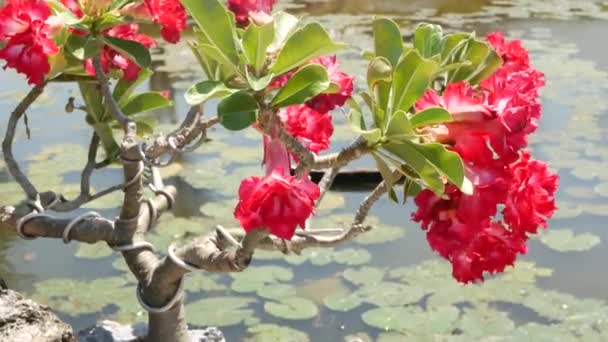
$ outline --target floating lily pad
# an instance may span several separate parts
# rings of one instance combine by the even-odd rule
[[[185,290],[195,293],[205,292],[220,291],[226,290],[229,288],[225,285],[220,282],[220,276],[216,274],[206,273],[201,274],[193,274],[185,278]]]
[[[333,275],[329,277],[307,281],[303,284],[297,287],[297,292],[300,297],[309,299],[319,305],[323,303],[325,297],[337,293],[341,293],[348,290],[341,279]]]
[[[385,274],[385,270],[379,268],[371,267],[361,267],[363,268],[355,269],[351,268],[344,271],[343,276],[344,278],[355,285],[367,285],[372,286],[379,283],[383,280]]]
[[[186,306],[186,310],[188,319],[191,324],[195,324],[203,326],[218,326],[223,327],[237,325],[251,318],[255,318],[255,311],[249,308],[250,304],[256,302],[255,298],[249,297],[215,297],[197,301]]]
[[[359,244],[365,245],[378,244],[396,241],[404,237],[406,233],[406,227],[387,226],[381,225],[379,226],[375,226],[373,230],[367,233],[361,235],[357,237],[354,241]]]
[[[463,331],[466,336],[472,338],[469,340],[477,340],[488,336],[497,335],[507,335],[515,328],[515,324],[509,317],[508,313],[490,309],[486,306],[482,305],[474,308],[465,308],[462,314],[462,318],[457,325],[459,329]]]
[[[247,293],[256,292],[268,284],[270,284],[289,281],[293,279],[293,272],[288,268],[277,266],[263,266],[259,267],[251,267],[241,273],[235,273],[230,275],[234,279],[231,285],[231,290],[241,293]]]
[[[292,297],[285,297],[287,298],[282,298],[277,302],[266,302],[263,309],[268,313],[278,318],[290,320],[305,320],[315,318],[318,314],[318,309],[314,302],[304,298]]]
[[[386,331],[394,331],[424,335],[445,334],[450,332],[454,323],[457,319],[459,315],[459,310],[452,306],[431,309],[427,311],[415,306],[407,307],[385,307],[370,310],[362,314],[362,319],[368,325]]]
[[[374,285],[364,286],[355,292],[364,300],[362,301],[382,307],[397,306],[402,306],[417,303],[428,293],[428,289],[416,286],[411,286],[399,283],[389,282],[382,282]]]
[[[248,335],[245,339],[246,342],[309,342],[310,340],[309,336],[305,333],[292,328],[269,324],[262,324],[258,325],[252,326],[247,331]]]
[[[194,165],[187,165],[188,172],[184,172],[182,176],[184,180],[194,187],[199,189],[206,188],[212,188],[216,184],[218,180],[222,180],[226,174],[225,169],[228,165],[227,161],[217,158],[202,161]]]
[[[367,250],[360,248],[354,249],[356,248],[348,248],[335,252],[334,257],[335,262],[346,265],[360,265],[368,263],[372,258],[371,254]]]
[[[100,243],[94,244],[79,243],[77,251],[75,256],[79,258],[88,259],[99,259],[107,257],[112,255],[113,251],[105,244]]]
[[[541,235],[540,240],[543,244],[552,249],[560,252],[577,251],[579,252],[589,250],[599,245],[601,241],[599,237],[590,233],[584,233],[576,235],[572,230],[566,229],[551,229]]]
[[[363,303],[363,299],[357,292],[353,292],[349,290],[344,290],[344,291],[337,293],[332,294],[326,297],[323,302],[326,307],[334,311],[343,312],[347,312],[352,310],[358,307]]]
[[[251,148],[241,147],[232,145],[228,148],[224,149],[220,151],[220,158],[225,161],[243,164],[260,163],[263,158],[263,149],[259,147]]]
[[[579,186],[571,186],[564,189],[565,193],[569,195],[571,197],[583,199],[593,199],[596,195],[593,189],[587,187]]]
[[[332,191],[328,191],[325,195],[321,203],[318,207],[317,210],[321,212],[330,212],[336,209],[342,208],[346,205],[346,200],[343,194]]]
[[[572,202],[568,202],[560,201],[557,205],[559,209],[555,213],[553,217],[555,219],[566,219],[575,218],[579,216],[583,213],[583,209],[578,203]]]
[[[296,288],[292,285],[284,284],[270,284],[260,288],[257,292],[258,296],[267,299],[279,300],[286,297],[295,297],[297,292]]]

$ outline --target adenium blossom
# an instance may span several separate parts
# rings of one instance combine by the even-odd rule
[[[46,1],[38,0],[8,0],[5,6],[0,9],[0,42],[6,42],[5,46],[0,50],[0,58],[6,61],[4,68],[12,68],[26,76],[29,84],[41,84],[51,68],[48,57],[57,53],[59,49],[52,39],[51,34],[56,31],[51,25],[55,26],[58,22],[51,16],[52,12]]]
[[[123,79],[129,81],[136,80],[141,69],[136,63],[107,46],[105,46],[101,55],[101,60],[104,72],[107,73],[112,69],[118,69],[123,71]],[[146,35],[138,33],[139,27],[137,24],[126,24],[113,27],[103,33],[109,36],[137,42],[148,48],[149,48],[156,44],[154,40]],[[93,76],[95,75],[95,71],[92,60],[85,60],[85,69],[87,73]]]
[[[354,88],[353,77],[340,71],[340,63],[335,55],[314,58],[307,64],[319,64],[326,68],[330,81],[339,86],[337,92],[329,94],[322,94],[318,95],[306,103],[312,109],[320,113],[326,113],[339,107],[343,106],[352,95]],[[283,87],[291,77],[297,70],[292,71],[274,79],[269,88],[276,89]]]
[[[228,6],[229,10],[235,14],[236,21],[239,26],[243,27],[249,25],[249,18],[251,14],[255,15],[259,17],[263,17],[260,13],[270,14],[272,12],[272,8],[276,0],[228,0]]]
[[[265,157],[266,177],[249,177],[242,181],[239,190],[239,200],[235,212],[235,216],[246,231],[264,228],[277,237],[289,240],[293,237],[298,226],[304,229],[306,220],[313,214],[315,202],[320,197],[320,191],[317,185],[306,178],[298,179],[289,174],[289,159],[287,148],[280,140],[270,138],[265,136]]]
[[[187,14],[185,9],[181,4],[179,0],[146,0],[143,2],[129,4],[122,9],[121,13],[131,15],[140,18],[150,18],[155,22],[161,25],[161,35],[165,41],[172,43],[176,43],[181,39],[181,34],[187,27]]]
[[[327,113],[322,114],[312,109],[305,105],[297,105],[288,107],[280,111],[279,115],[284,125],[286,131],[293,136],[299,139],[308,149],[314,153],[318,153],[329,148],[331,136],[333,135],[334,129],[331,115]]]
[[[536,233],[539,227],[546,227],[547,221],[556,210],[554,197],[558,184],[558,177],[548,169],[546,164],[532,159],[529,153],[523,150],[527,145],[527,136],[535,131],[541,115],[541,106],[538,102],[539,90],[544,84],[543,74],[530,66],[528,53],[519,42],[508,42],[499,34],[493,34],[487,37],[505,63],[495,74],[482,82],[479,89],[475,90],[464,82],[449,84],[441,95],[432,90],[426,93],[415,105],[418,111],[435,106],[445,108],[452,116],[453,120],[448,123],[425,128],[423,133],[430,139],[445,144],[460,155],[465,165],[465,173],[474,185],[474,192],[469,197],[452,185],[447,184],[445,196],[441,198],[429,190],[422,191],[414,200],[418,208],[412,216],[427,232],[427,239],[432,249],[451,262],[453,267],[453,277],[464,283],[483,280],[484,272],[502,272],[506,266],[513,265],[518,255],[526,252],[526,242],[531,234]],[[503,207],[502,216],[503,222],[497,217],[499,205]]]

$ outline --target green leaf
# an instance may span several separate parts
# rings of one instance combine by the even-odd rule
[[[283,48],[279,53],[275,62],[269,70],[276,75],[281,75],[308,62],[312,59],[325,55],[337,52],[345,47],[345,44],[335,43],[331,38],[326,30],[318,23],[310,23],[295,31],[287,40]]]
[[[279,107],[284,107],[303,103],[326,90],[330,86],[329,77],[326,69],[322,66],[318,64],[310,64],[303,67],[299,70],[290,78],[286,84],[277,94],[272,101],[272,105]]]
[[[404,111],[397,111],[391,117],[386,130],[385,135],[390,141],[394,141],[411,140],[415,135],[411,124],[409,119],[407,115]]]
[[[146,92],[133,96],[127,100],[124,106],[122,109],[125,115],[130,116],[141,113],[172,106],[172,102],[157,92]]]
[[[373,27],[375,51],[376,56],[383,57],[387,59],[393,66],[397,65],[404,51],[403,40],[402,35],[398,26],[394,21],[388,18],[375,18],[372,25]]]
[[[188,89],[184,95],[185,99],[188,104],[192,106],[197,105],[204,103],[209,100],[215,98],[220,98],[232,94],[237,90],[227,88],[223,82],[215,81],[210,81],[206,81],[200,82],[192,86]]]
[[[417,128],[427,126],[439,124],[452,121],[452,115],[444,109],[439,107],[431,107],[417,113],[410,118],[410,122],[413,128]]]
[[[404,142],[398,144],[388,144],[383,146],[383,148],[400,159],[417,173],[424,182],[425,186],[440,196],[442,196],[444,192],[445,186],[441,177],[441,175],[438,171],[431,163],[427,161],[425,157],[413,147],[410,143]],[[404,172],[407,177],[408,175]]]
[[[110,28],[115,26],[120,25],[125,23],[121,18],[111,13],[105,13],[97,23],[96,30],[99,32]]]
[[[253,75],[247,70],[246,71],[246,77],[249,84],[251,88],[255,91],[259,91],[263,90],[268,87],[274,78],[274,74],[269,74],[259,78]]]
[[[300,19],[288,13],[281,11],[274,13],[274,18],[275,32],[274,39],[272,43],[269,48],[272,51],[276,51],[280,49],[285,42],[288,37],[293,33],[294,29],[299,25]]]
[[[234,19],[221,2],[217,0],[181,0],[182,5],[184,6],[198,25],[202,33],[206,38],[210,45],[218,51],[224,57],[221,59],[227,61],[235,66],[239,64],[239,58],[237,50]]]
[[[203,51],[205,56],[209,58],[213,61],[217,63],[217,68],[221,70],[228,70],[228,75],[237,74],[241,74],[240,70],[237,65],[233,63],[228,59],[227,59],[225,54],[224,54],[216,47],[212,45],[208,44],[201,44],[200,46]],[[220,78],[224,80],[227,78],[226,77]]]
[[[439,67],[435,61],[423,58],[416,50],[410,50],[399,63],[394,71],[393,82],[393,111],[402,110],[407,113],[414,104],[425,92],[434,79]]]
[[[138,73],[138,78],[132,81],[128,81],[123,79],[119,80],[116,85],[113,92],[113,96],[120,106],[123,106],[127,100],[128,100],[135,89],[146,81],[154,72],[149,69],[143,69]]]
[[[148,49],[138,42],[103,35],[102,38],[110,47],[119,52],[134,62],[142,68],[148,68],[151,63],[151,57]]]
[[[381,157],[375,153],[371,153],[376,163],[377,167],[383,178],[385,183],[385,188],[389,191],[393,189],[394,183],[394,179],[392,170],[389,167],[382,157]]]
[[[243,49],[248,60],[249,64],[253,65],[259,76],[266,62],[267,52],[268,48],[273,41],[275,33],[274,28],[274,21],[261,26],[256,25],[255,23],[251,23],[247,28],[243,36]]]
[[[375,57],[370,63],[368,67],[367,74],[367,78],[368,86],[371,91],[378,82],[392,82],[393,71],[392,66],[389,60],[383,57]]]
[[[360,132],[366,130],[366,125],[362,110],[361,109],[354,99],[349,99],[348,102],[351,108],[350,114],[348,116],[348,120],[351,127],[355,132]]]
[[[414,39],[414,46],[420,53],[423,57],[428,58],[432,57],[441,52],[441,42],[443,34],[441,26],[432,24],[423,23],[418,26],[415,32]]]
[[[253,124],[256,120],[256,115],[259,108],[257,102],[250,94],[241,91],[228,96],[219,103],[217,109],[220,122],[225,128],[236,131],[244,129]]]
[[[470,34],[462,33],[456,33],[445,36],[442,40],[441,45],[441,54],[443,65],[458,62],[458,57],[466,47],[471,36]]]
[[[88,36],[80,36],[72,34],[68,38],[65,45],[67,50],[75,57],[80,60],[84,60],[92,57],[99,54],[103,44],[100,40],[90,35]]]
[[[494,73],[502,64],[502,60],[491,46],[487,42],[483,42],[472,39],[469,39],[464,52],[462,59],[453,62],[469,62],[470,64],[456,69],[449,72],[448,79],[448,83],[456,82],[465,80],[474,85],[477,84]]]

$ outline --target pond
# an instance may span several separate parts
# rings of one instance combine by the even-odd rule
[[[608,340],[608,277],[601,271],[608,256],[606,222],[608,210],[608,149],[602,146],[608,142],[608,53],[605,43],[608,32],[608,0],[375,0],[307,1],[279,1],[279,8],[310,16],[326,24],[337,39],[355,44],[340,56],[346,69],[362,86],[365,64],[358,54],[372,46],[370,24],[373,13],[397,19],[407,38],[420,20],[442,24],[448,30],[476,31],[480,36],[499,29],[511,38],[520,38],[530,50],[534,66],[546,73],[547,85],[543,91],[544,117],[530,147],[536,157],[547,162],[561,176],[557,213],[546,231],[530,242],[530,252],[504,274],[487,279],[484,284],[461,286],[450,277],[450,264],[431,253],[422,230],[409,219],[413,207],[395,206],[385,199],[373,211],[374,232],[333,251],[312,249],[299,256],[285,257],[278,253],[258,253],[250,270],[238,275],[189,275],[187,281],[188,322],[194,326],[219,325],[229,341],[341,341],[356,335],[367,341],[429,340],[440,335],[440,340],[470,341],[492,336],[501,341]],[[135,298],[135,282],[120,258],[103,245],[64,245],[58,240],[23,241],[0,231],[0,273],[11,286],[54,308],[77,331],[103,318],[132,323],[146,318]],[[219,128],[209,132],[212,141],[163,171],[168,183],[176,185],[179,195],[175,210],[163,218],[149,239],[163,251],[174,241],[206,233],[218,224],[238,226],[232,216],[237,185],[244,176],[260,174],[261,141],[253,129],[234,136]],[[52,85],[29,113],[31,140],[21,128],[14,151],[37,186],[72,196],[77,192],[80,168],[84,165],[90,133],[80,112],[64,113],[67,97],[78,95],[75,88]],[[170,91],[177,107],[150,115],[161,131],[170,131],[187,112],[183,91],[204,77],[185,44],[158,48],[154,57],[155,73],[146,88]],[[366,193],[361,189],[341,188],[331,192],[311,224],[317,227],[336,227],[348,221]],[[10,72],[1,73],[0,106],[5,116],[28,90],[22,78]],[[10,182],[4,165],[0,162],[0,204],[16,204],[24,198],[17,186]],[[118,194],[91,203],[83,210],[95,210],[109,218],[117,215]],[[333,114],[337,129],[333,149],[338,149],[355,138],[344,123],[343,114]],[[94,184],[99,189],[121,181],[121,169],[111,168],[95,176]],[[371,161],[363,160],[352,167],[371,166]],[[206,111],[214,115],[213,102]]]

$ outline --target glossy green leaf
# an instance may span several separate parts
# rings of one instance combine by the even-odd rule
[[[275,33],[274,28],[275,30],[274,22],[259,26],[253,23],[248,26],[243,36],[243,48],[244,52],[247,57],[249,64],[253,65],[258,75],[260,74],[265,64],[268,48],[273,41]]]
[[[388,124],[385,134],[387,139],[392,142],[401,141],[409,141],[415,136],[413,128],[407,115],[404,111],[396,111],[391,117]]]
[[[491,47],[489,43],[478,41],[470,38],[463,53],[463,58],[455,61],[456,62],[468,62],[471,64],[456,69],[449,72],[448,81],[450,83],[466,80],[471,84],[477,84],[494,73],[502,64],[502,60],[498,55],[495,50]]]
[[[247,81],[252,89],[255,91],[259,91],[263,90],[268,87],[273,80],[274,78],[274,74],[269,74],[259,78],[254,75],[248,70],[246,70],[246,75]]]
[[[208,44],[200,44],[200,48],[204,51],[204,56],[217,64],[216,68],[214,71],[219,74],[224,74],[224,76],[237,74],[241,73],[237,65],[233,63],[228,59],[227,59],[225,54],[215,46]],[[216,75],[213,79],[219,79],[226,80],[226,77],[220,77],[220,75]]]
[[[402,35],[398,26],[394,21],[388,18],[375,18],[372,24],[373,28],[375,52],[376,56],[386,58],[394,67],[398,64],[404,50],[403,39]]]
[[[330,86],[329,77],[327,71],[324,67],[318,64],[310,64],[301,68],[290,78],[286,84],[277,94],[272,101],[273,106],[284,107],[303,103],[326,90]]]
[[[215,81],[211,81],[206,81],[200,82],[190,87],[186,92],[184,96],[187,103],[192,106],[197,105],[204,103],[209,100],[215,98],[221,98],[234,93],[236,90],[226,87],[223,82]]]
[[[237,50],[234,19],[223,4],[218,0],[181,0],[182,4],[196,22],[201,32],[206,38],[209,43],[222,57],[221,59],[234,65],[239,65],[239,58]]]
[[[444,109],[439,107],[431,107],[417,113],[413,116],[410,119],[411,126],[414,128],[424,127],[448,122],[452,121],[452,115]]]
[[[259,108],[256,100],[249,94],[245,92],[237,92],[223,99],[218,105],[217,109],[220,122],[227,129],[236,131],[244,129],[252,125],[256,120],[257,111]]]
[[[135,89],[146,81],[154,72],[149,69],[141,69],[136,80],[129,81],[122,79],[118,81],[115,87],[113,92],[113,96],[120,106],[124,106],[125,102],[130,98]],[[109,107],[106,111],[110,111]]]
[[[300,22],[300,19],[288,13],[282,11],[278,11],[273,15],[274,19],[275,31],[274,39],[272,43],[269,48],[272,51],[276,51],[280,49],[283,45],[287,39],[293,32],[297,27]]]
[[[432,24],[424,23],[419,25],[416,29],[414,36],[414,47],[419,51],[422,56],[426,58],[430,58],[436,55],[441,52],[441,43],[443,36],[443,32],[441,26]]]
[[[367,78],[368,86],[371,91],[378,82],[391,82],[393,75],[393,71],[392,66],[389,60],[383,57],[375,57],[370,63],[368,67],[367,74]]]
[[[73,34],[68,37],[65,45],[67,50],[75,57],[80,60],[84,60],[90,58],[99,54],[103,45],[102,41],[90,35],[86,36],[82,36]]]
[[[434,78],[438,70],[438,64],[434,61],[423,58],[416,50],[410,50],[405,54],[403,58],[396,67],[394,71],[393,82],[393,98],[392,107],[393,111],[401,110],[408,112],[417,100],[426,92]]]
[[[381,174],[384,180],[387,191],[389,191],[393,188],[395,181],[393,176],[393,172],[384,160],[384,159],[375,153],[371,153],[376,163],[378,170]]]
[[[444,65],[457,62],[463,62],[457,57],[466,49],[469,39],[472,38],[470,34],[460,33],[450,34],[443,37],[441,44],[441,53],[443,64]]]
[[[150,111],[164,108],[172,106],[172,102],[159,93],[157,92],[148,92],[146,93],[142,93],[135,95],[128,99],[122,109],[125,115],[129,116]]]
[[[281,75],[308,62],[312,59],[325,55],[334,53],[344,48],[344,44],[337,43],[333,41],[326,30],[318,23],[313,23],[308,24],[292,33],[287,40],[283,48],[279,53],[275,62],[269,70],[276,75]]]
[[[422,179],[427,187],[438,195],[443,195],[445,187],[440,173],[427,159],[408,142],[404,142],[397,144],[389,144],[383,146],[386,150],[400,159],[417,173]]]
[[[426,144],[408,143],[416,150],[453,184],[460,188],[465,194],[472,194],[473,190],[472,185],[468,179],[466,179],[464,172],[464,166],[461,158],[457,153],[447,150],[445,146],[437,143]]]
[[[119,52],[142,68],[148,68],[151,63],[151,57],[148,49],[141,44],[137,42],[108,36],[104,35],[103,39],[110,47]]]

